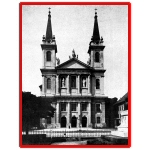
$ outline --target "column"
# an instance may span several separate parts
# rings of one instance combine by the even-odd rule
[[[59,75],[56,75],[56,95],[60,94],[59,93]]]
[[[58,75],[56,75],[56,94],[58,94]]]
[[[78,102],[78,118],[77,122],[78,120],[77,126],[80,127],[81,121],[81,104],[82,103]]]
[[[43,53],[42,62],[43,68],[45,68],[45,51],[43,49]]]
[[[105,124],[105,102],[102,102],[101,106],[102,114],[102,123]]]
[[[56,117],[54,112],[54,117],[51,117],[51,123],[54,127],[54,124],[56,123],[55,120]],[[51,106],[55,108],[55,103],[50,104],[53,105]]]
[[[67,75],[67,95],[71,94],[70,93],[69,91],[70,91],[69,79],[69,75]]]
[[[104,77],[102,75],[100,78],[100,84],[101,94],[104,95]]]
[[[59,107],[60,103],[58,101],[56,104],[56,123],[59,124],[59,113],[60,115]]]
[[[91,93],[91,91],[90,88],[91,90],[90,84],[91,86],[90,81],[90,75],[88,75],[88,95],[92,94]]]
[[[89,110],[89,116],[88,114],[89,118],[89,124],[88,125],[90,128],[91,124],[91,102],[89,102],[89,107],[87,108],[89,108],[88,112]]]
[[[78,80],[77,78],[78,86],[78,92],[76,93],[80,94],[80,75],[77,76]]]
[[[68,102],[68,112],[67,123],[69,129],[70,123],[70,102]]]
[[[44,82],[44,76],[42,76],[42,95],[44,95],[44,85],[45,87]]]
[[[91,51],[91,65],[89,66],[94,67],[94,53],[95,52]]]

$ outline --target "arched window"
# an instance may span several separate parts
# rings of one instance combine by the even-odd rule
[[[51,52],[49,50],[46,54],[46,59],[47,61],[51,61]]]
[[[100,117],[97,117],[97,123],[100,123]]]
[[[96,79],[96,89],[100,89],[100,80],[98,79]]]
[[[96,52],[95,55],[95,62],[99,62],[100,58],[99,52]]]
[[[47,89],[50,89],[51,87],[51,79],[49,77],[47,80]]]

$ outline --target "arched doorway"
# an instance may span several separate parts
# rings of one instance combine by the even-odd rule
[[[74,115],[71,120],[71,127],[76,127],[77,125],[77,119]]]
[[[87,118],[88,117],[84,116],[82,118],[82,127],[87,127]]]
[[[66,127],[66,121],[67,123],[66,118],[64,115],[61,119],[61,127]]]

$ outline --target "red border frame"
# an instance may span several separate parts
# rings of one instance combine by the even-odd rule
[[[20,26],[19,31],[20,41],[19,45],[20,51],[19,56],[20,56],[19,75],[19,94],[20,98],[19,103],[20,108],[19,111],[20,112],[19,117],[19,146],[22,148],[130,148],[131,146],[131,3],[129,2],[20,2],[19,7],[19,20]],[[23,145],[22,142],[22,6],[25,5],[128,5],[128,105],[129,103],[128,108],[128,145]]]

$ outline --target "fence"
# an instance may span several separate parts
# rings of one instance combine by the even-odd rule
[[[96,130],[78,130],[74,131],[66,130],[61,131],[53,130],[33,130],[28,132],[29,135],[46,134],[46,137],[101,137],[101,135],[110,135],[112,130],[113,131],[116,129],[106,129],[98,130],[94,129]],[[26,133],[24,132],[21,133],[24,135],[26,135]]]

